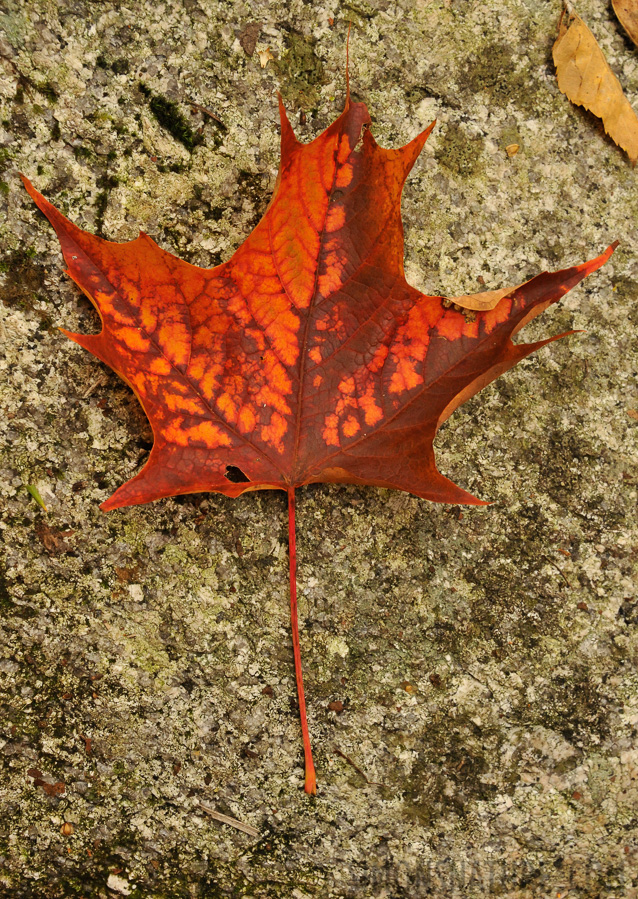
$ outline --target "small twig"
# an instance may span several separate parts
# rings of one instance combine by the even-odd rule
[[[352,766],[363,778],[368,785],[375,785],[384,787],[386,785],[382,783],[369,780],[367,776],[364,772],[350,757],[343,752],[336,746],[334,746],[334,751],[342,758]]]
[[[565,575],[556,563],[550,558],[544,555],[543,558],[553,566],[557,571],[563,579],[567,585],[571,588],[572,585]]]
[[[259,831],[250,825],[241,822],[234,818],[225,815],[207,807],[200,803],[200,807],[204,812],[217,821],[228,825],[253,837],[259,837]]]
[[[108,382],[108,376],[103,372],[91,383],[85,392],[81,395],[81,399],[86,399],[90,397],[97,387],[106,385]]]
[[[225,128],[226,127],[222,119],[207,108],[191,101],[189,101],[189,105],[193,108],[208,116],[217,122]]]

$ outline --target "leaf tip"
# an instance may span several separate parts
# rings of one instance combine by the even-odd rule
[[[37,202],[41,195],[35,188],[27,176],[25,176],[22,172],[18,172],[19,176],[27,193]]]
[[[281,158],[283,160],[297,142],[297,139],[289,120],[282,96],[278,92],[278,101],[280,118],[281,136]]]
[[[27,490],[32,497],[41,508],[46,512],[49,512],[36,486],[31,484],[26,484]]]

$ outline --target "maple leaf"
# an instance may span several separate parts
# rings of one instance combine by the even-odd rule
[[[164,251],[144,233],[130,243],[113,243],[88,234],[71,223],[23,177],[26,189],[57,231],[69,274],[98,308],[103,330],[93,336],[63,332],[115,370],[135,391],[151,423],[155,442],[145,467],[100,507],[105,510],[191,492],[216,491],[232,497],[256,489],[284,489],[288,495],[292,635],[306,767],[305,791],[315,793],[315,776],[306,719],[298,633],[296,594],[295,488],[314,482],[365,484],[400,489],[437,502],[483,504],[438,472],[432,442],[441,423],[464,401],[529,354],[556,338],[516,346],[510,338],[523,326],[606,261],[616,245],[587,263],[536,277],[521,286],[453,301],[420,293],[405,281],[400,200],[403,185],[433,126],[400,149],[383,149],[373,140],[366,104],[351,102],[348,89],[344,111],[322,134],[306,146],[296,140],[281,100],[281,162],[274,195],[264,217],[230,260],[208,271],[189,264]],[[238,467],[246,479],[239,483],[229,479]],[[469,315],[458,304],[479,310]]]

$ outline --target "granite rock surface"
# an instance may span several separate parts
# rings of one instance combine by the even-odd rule
[[[255,897],[261,899],[456,897],[627,899],[638,896],[638,676],[636,576],[638,213],[636,174],[593,117],[569,104],[557,87],[550,55],[561,7],[557,0],[363,0],[318,2],[6,0],[0,8],[0,479],[3,552],[0,586],[0,895],[19,899],[71,897]],[[406,494],[365,488],[314,486],[298,496],[300,613],[306,692],[319,781],[316,800],[305,796],[288,619],[285,497],[276,493],[185,497],[103,515],[97,505],[142,465],[153,439],[141,409],[125,384],[56,330],[96,331],[99,322],[89,303],[65,276],[56,238],[20,186],[19,170],[79,225],[113,240],[127,241],[144,229],[163,247],[202,267],[227,259],[261,217],[275,182],[278,160],[277,90],[281,92],[300,140],[311,140],[338,115],[344,100],[345,38],[350,20],[352,95],[368,104],[379,144],[398,147],[437,118],[438,122],[403,193],[407,275],[414,285],[432,293],[465,294],[521,282],[540,271],[584,261],[618,238],[622,244],[610,262],[524,332],[529,340],[574,328],[584,332],[542,350],[456,411],[437,437],[440,470],[493,505],[483,508],[436,506]],[[587,0],[578,7],[638,109],[638,55],[606,6]],[[257,836],[219,822],[207,808],[255,828]]]

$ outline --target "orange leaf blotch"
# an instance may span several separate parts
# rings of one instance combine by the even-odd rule
[[[355,391],[355,382],[354,377],[347,377],[349,378],[342,379],[338,386],[339,392],[347,396],[351,396]]]
[[[365,424],[371,427],[379,423],[383,418],[383,411],[376,401],[374,395],[374,386],[370,385],[359,399],[359,406],[364,412]]]
[[[343,433],[346,438],[350,438],[354,436],[359,432],[361,428],[359,422],[354,416],[350,415],[346,420],[342,426]]]
[[[299,319],[290,311],[284,312],[269,325],[265,327],[265,334],[273,346],[276,353],[283,363],[289,366],[294,366],[299,356],[299,347],[296,335],[299,325]]]
[[[275,409],[283,415],[288,414],[292,411],[282,395],[274,390],[268,385],[264,385],[255,395],[255,400],[257,404],[266,407]]]
[[[257,423],[257,419],[254,410],[247,406],[243,406],[240,410],[237,419],[237,426],[240,432],[245,435],[252,433]]]
[[[169,319],[162,323],[156,333],[156,341],[173,364],[177,366],[183,366],[187,365],[190,358],[191,350],[191,337],[188,329],[183,322]]]
[[[139,311],[141,325],[144,331],[148,334],[152,334],[157,328],[159,319],[157,309],[146,302],[145,304],[141,305]]]
[[[463,314],[451,309],[447,309],[437,325],[437,329],[440,336],[451,341],[456,340],[462,337],[464,328],[466,322]]]
[[[403,356],[408,355],[421,361],[425,358],[429,341],[429,337],[433,321],[440,322],[441,314],[437,314],[430,304],[424,305],[417,303],[410,310],[407,320],[403,326],[399,328],[391,348],[392,353],[396,356]]]
[[[225,333],[227,329],[235,324],[242,327],[247,327],[254,323],[244,293],[245,286],[226,299],[226,307],[229,314],[225,316],[215,317],[214,323],[215,330],[219,329],[218,333]],[[211,328],[213,325],[213,318],[210,321]]]
[[[269,405],[274,405],[281,413],[290,413],[291,409],[285,397],[292,393],[292,382],[286,370],[273,351],[265,351],[261,361],[261,367],[263,375],[263,385],[256,395],[256,399]]]
[[[267,342],[264,331],[259,328],[247,328],[244,333],[246,337],[253,341],[256,348],[259,353],[263,353],[267,346]]]
[[[479,329],[480,321],[478,317],[473,321],[466,318],[463,328],[463,337],[467,338],[476,339],[479,335]]]
[[[390,393],[397,394],[413,389],[423,383],[423,377],[417,373],[415,360],[410,358],[398,358],[396,369],[391,378],[389,389]]]
[[[205,421],[191,426],[172,427],[167,428],[167,434],[170,438],[171,442],[183,447],[192,446],[202,446],[208,449],[214,449],[220,447],[228,447],[232,445],[231,437],[220,427],[212,422]]]
[[[100,286],[94,290],[93,294],[90,298],[103,319],[108,317],[109,321],[122,325],[129,326],[134,326],[137,324],[135,316],[128,311],[121,308],[121,303],[117,303],[117,294],[113,291],[106,291]],[[74,277],[73,273],[69,272],[74,281],[85,291],[85,288],[82,281]]]
[[[475,338],[479,337],[480,323],[490,316],[491,312],[477,312],[473,320],[455,309],[447,309],[439,320],[437,327],[440,336],[448,340],[456,340],[462,338]],[[500,323],[507,320],[510,310],[506,308],[499,315],[499,320],[495,323]],[[489,333],[495,325],[493,323],[485,333]],[[510,301],[502,300],[506,305]]]
[[[418,297],[416,303],[416,309],[418,312],[423,329],[423,334],[427,334],[434,329],[444,314],[445,310],[442,304],[442,298],[437,296],[427,296],[423,295]]]
[[[323,381],[323,379],[321,375],[315,375],[313,379],[313,386],[316,388],[320,386]]]
[[[162,357],[156,357],[149,362],[149,369],[152,374],[159,375],[166,375],[170,374],[172,367],[169,361]]]
[[[130,351],[138,353],[146,353],[151,347],[151,341],[143,335],[140,329],[136,327],[121,327],[117,328],[111,328],[113,335],[119,339]]]
[[[376,374],[381,370],[387,358],[389,350],[386,344],[380,344],[376,349],[370,361],[366,363],[366,367],[370,374]]]
[[[326,444],[330,446],[340,446],[339,439],[338,428],[339,420],[337,414],[330,414],[325,417],[325,426],[322,431],[322,436]]]
[[[322,358],[321,351],[319,347],[313,347],[309,352],[309,357],[316,365],[320,364]]]
[[[416,304],[410,311],[406,323],[398,330],[394,341],[390,348],[391,360],[396,368],[391,376],[389,389],[390,393],[397,394],[413,389],[423,383],[423,377],[416,367],[425,360],[429,343],[429,330],[428,321],[433,311],[426,305]]]
[[[168,389],[163,394],[164,403],[167,410],[174,413],[197,414],[201,414],[203,410],[201,400],[196,396],[181,395]],[[148,388],[148,382],[146,386]]]
[[[216,405],[219,411],[226,421],[230,423],[234,423],[236,419],[238,409],[236,404],[228,393],[224,392],[218,396]]]
[[[350,164],[347,163],[340,166],[337,172],[335,183],[335,188],[342,189],[349,186],[353,179],[354,175],[354,167]]]
[[[202,356],[191,359],[188,373],[189,379],[198,384],[201,395],[209,402],[211,402],[219,389],[222,372],[222,367],[218,362],[213,362],[206,356]]]
[[[334,205],[328,211],[326,218],[325,230],[329,233],[340,230],[344,226],[346,219],[346,212],[344,206]]]
[[[488,335],[499,325],[506,322],[511,312],[514,300],[510,297],[502,299],[495,308],[482,314],[482,320],[485,331]]]
[[[279,412],[273,411],[269,424],[262,427],[260,432],[261,438],[264,442],[275,449],[278,453],[283,454],[284,450],[283,438],[288,428],[286,420]]]
[[[204,320],[195,320],[195,314],[193,314],[193,348],[210,348],[211,342],[216,343],[217,335],[224,334],[228,332],[231,322],[231,316],[227,314],[211,311]]]
[[[337,156],[337,162],[341,164],[345,163],[348,159],[352,151],[349,137],[347,134],[343,134],[339,142],[339,146]]]
[[[316,330],[321,332],[325,331],[329,331],[331,340],[343,341],[347,335],[344,323],[340,317],[338,309],[336,307],[324,314],[316,320],[315,325]],[[324,337],[318,337],[312,342],[323,343],[325,339]],[[326,296],[330,291],[325,292],[320,290],[322,296]],[[318,285],[321,289],[321,277]]]

